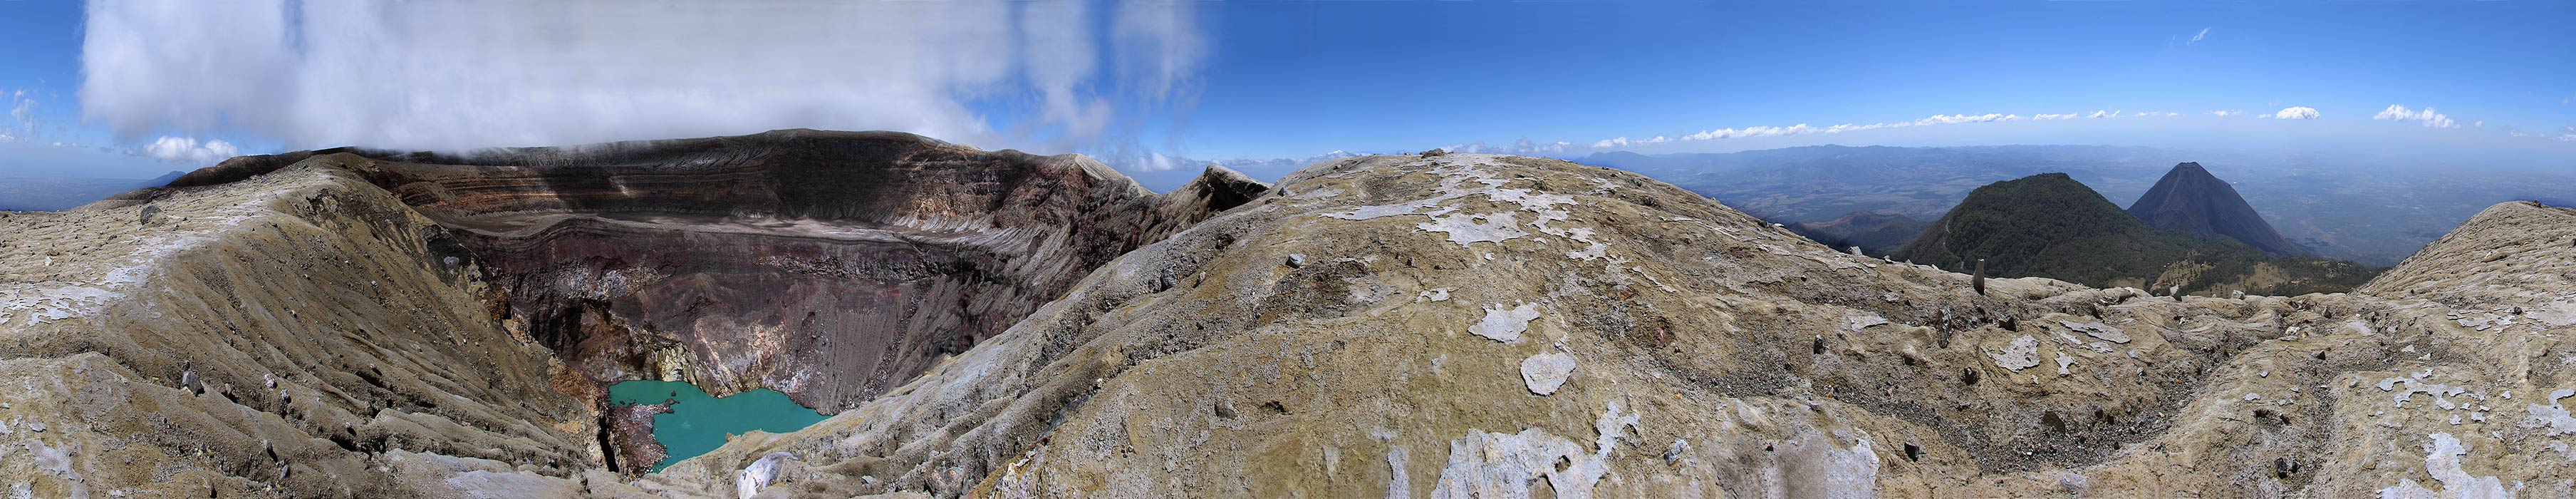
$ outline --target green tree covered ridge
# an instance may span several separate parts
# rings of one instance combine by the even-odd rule
[[[1892,253],[1892,258],[1965,271],[1978,259],[1985,259],[1989,275],[2000,277],[2047,277],[2094,286],[2132,286],[2161,291],[2180,285],[2186,294],[2227,295],[2236,290],[2251,294],[2280,295],[2346,291],[2367,281],[2381,270],[2350,262],[2310,257],[2275,257],[2235,241],[2154,229],[2064,173],[2045,173],[1979,187],[1912,241]]]

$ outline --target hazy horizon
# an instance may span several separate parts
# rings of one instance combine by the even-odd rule
[[[744,134],[783,128],[908,131],[981,148],[1088,154],[1131,174],[1192,170],[1211,161],[1301,159],[1333,151],[1411,152],[1435,147],[1565,157],[1612,150],[1654,154],[1756,150],[1821,144],[1919,146],[2093,144],[2235,151],[2249,154],[2440,158],[2500,167],[2560,168],[2576,164],[2576,66],[2576,35],[2549,20],[2576,18],[2576,4],[2557,2],[2407,3],[2188,6],[2046,2],[1937,6],[1905,4],[1046,2],[685,4],[653,13],[613,15],[617,2],[462,4],[249,1],[163,2],[0,1],[0,41],[14,48],[0,70],[10,120],[0,129],[0,177],[70,176],[147,178],[240,155],[340,146],[436,151]]]

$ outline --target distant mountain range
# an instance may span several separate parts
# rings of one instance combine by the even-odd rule
[[[54,211],[68,209],[99,200],[114,194],[141,188],[162,186],[186,173],[174,171],[153,179],[48,178],[0,178],[0,211]]]
[[[2315,255],[2379,266],[2392,265],[2487,206],[2510,200],[2576,200],[2576,173],[2435,160],[2248,153],[2111,146],[2039,145],[1952,147],[1851,147],[1830,145],[1711,154],[1644,155],[1627,152],[1603,152],[1580,158],[1578,162],[1630,170],[1671,183],[1775,223],[1828,222],[1862,211],[1929,221],[1940,217],[1980,185],[2047,172],[2064,173],[2110,199],[2141,199],[2180,160],[2190,159],[2225,170],[2242,197],[2284,241]]]
[[[1990,277],[2047,277],[2101,287],[2128,286],[2164,292],[2178,285],[2185,293],[2224,296],[2236,291],[2267,295],[2346,291],[2367,281],[2376,271],[2353,263],[2306,257],[2277,257],[2233,240],[2153,228],[2064,173],[2046,173],[1982,186],[1910,242],[1892,252],[1891,258],[1935,265],[1955,271],[1967,271],[1982,258]]]

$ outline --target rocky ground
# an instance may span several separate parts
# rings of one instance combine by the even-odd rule
[[[252,179],[152,199],[100,202],[71,212],[0,214],[0,324],[0,408],[0,480],[18,497],[387,497],[452,487],[441,479],[421,482],[412,472],[428,469],[443,477],[460,465],[507,475],[504,479],[578,480],[597,473],[596,420],[548,351],[503,330],[485,308],[489,287],[477,279],[476,264],[434,223],[394,201],[388,192],[319,163]]]
[[[2354,294],[2177,299],[2042,279],[1988,279],[1839,253],[1672,186],[1619,171],[1519,156],[1353,157],[1308,167],[1246,203],[1115,257],[1015,324],[841,414],[797,433],[740,435],[722,449],[631,481],[605,472],[583,386],[537,339],[511,336],[492,290],[470,251],[450,264],[430,220],[338,165],[305,164],[153,200],[176,225],[137,225],[136,204],[0,218],[13,237],[0,278],[10,384],[0,384],[1,457],[0,476],[41,498],[126,491],[129,497],[267,496],[654,497],[1050,496],[1737,497],[2462,497],[2571,495],[2576,421],[2564,407],[2576,345],[2556,337],[2576,320],[2576,211],[2523,203],[2497,205]],[[293,402],[271,401],[255,371],[280,371]],[[261,439],[303,454],[277,460],[258,453]],[[209,286],[189,271],[249,282]],[[332,444],[343,420],[363,438]],[[191,375],[218,389],[196,396]]]

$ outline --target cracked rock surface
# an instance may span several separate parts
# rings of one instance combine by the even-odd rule
[[[2521,202],[2496,205],[2354,294],[2177,299],[2042,279],[1991,279],[1981,296],[1963,275],[1836,252],[1674,187],[1616,170],[1521,156],[1351,157],[1304,168],[1267,193],[1107,261],[1006,329],[825,421],[794,433],[737,435],[723,448],[636,479],[599,472],[596,443],[522,405],[579,401],[543,387],[549,350],[482,317],[471,278],[422,279],[404,300],[431,300],[467,341],[404,337],[380,351],[422,356],[486,341],[528,361],[453,374],[464,379],[366,391],[363,376],[286,375],[297,404],[334,405],[382,398],[383,448],[296,444],[323,465],[272,480],[255,439],[216,432],[218,424],[278,420],[277,436],[327,440],[330,421],[305,422],[257,401],[205,403],[201,439],[248,450],[204,454],[146,437],[153,422],[101,426],[61,414],[79,404],[149,415],[191,395],[175,382],[183,369],[117,344],[102,352],[65,342],[121,324],[222,338],[219,321],[110,322],[104,311],[157,300],[208,303],[225,292],[117,284],[109,268],[200,268],[266,276],[278,288],[313,287],[299,269],[345,251],[410,257],[348,266],[437,276],[435,243],[398,239],[275,258],[264,252],[118,261],[137,250],[90,233],[183,237],[190,223],[219,219],[190,192],[160,201],[173,228],[94,230],[138,218],[110,207],[0,218],[9,229],[45,227],[48,248],[94,243],[68,274],[27,274],[41,251],[7,253],[0,333],[38,340],[6,360],[17,383],[0,383],[0,440],[36,459],[0,459],[0,476],[50,492],[166,486],[143,470],[190,469],[250,494],[330,496],[318,483],[368,483],[421,495],[736,497],[745,469],[764,462],[759,497],[848,497],[878,494],[1003,497],[1667,497],[2433,497],[2570,494],[2576,425],[2563,400],[2576,392],[2576,344],[2558,336],[2576,323],[2576,211]],[[244,202],[242,227],[203,233],[206,248],[265,238],[258,225],[304,208],[306,191],[338,188],[370,213],[324,217],[432,223],[342,171],[296,167],[219,187]],[[291,309],[375,330],[379,303],[344,300]],[[407,414],[479,409],[496,415],[450,434]],[[255,374],[215,373],[223,387],[259,386]],[[137,447],[145,467],[95,456]],[[273,324],[280,341],[327,335]],[[427,368],[398,363],[380,376],[399,380]],[[66,375],[63,357],[91,363],[88,377]],[[395,421],[433,430],[399,434]]]

